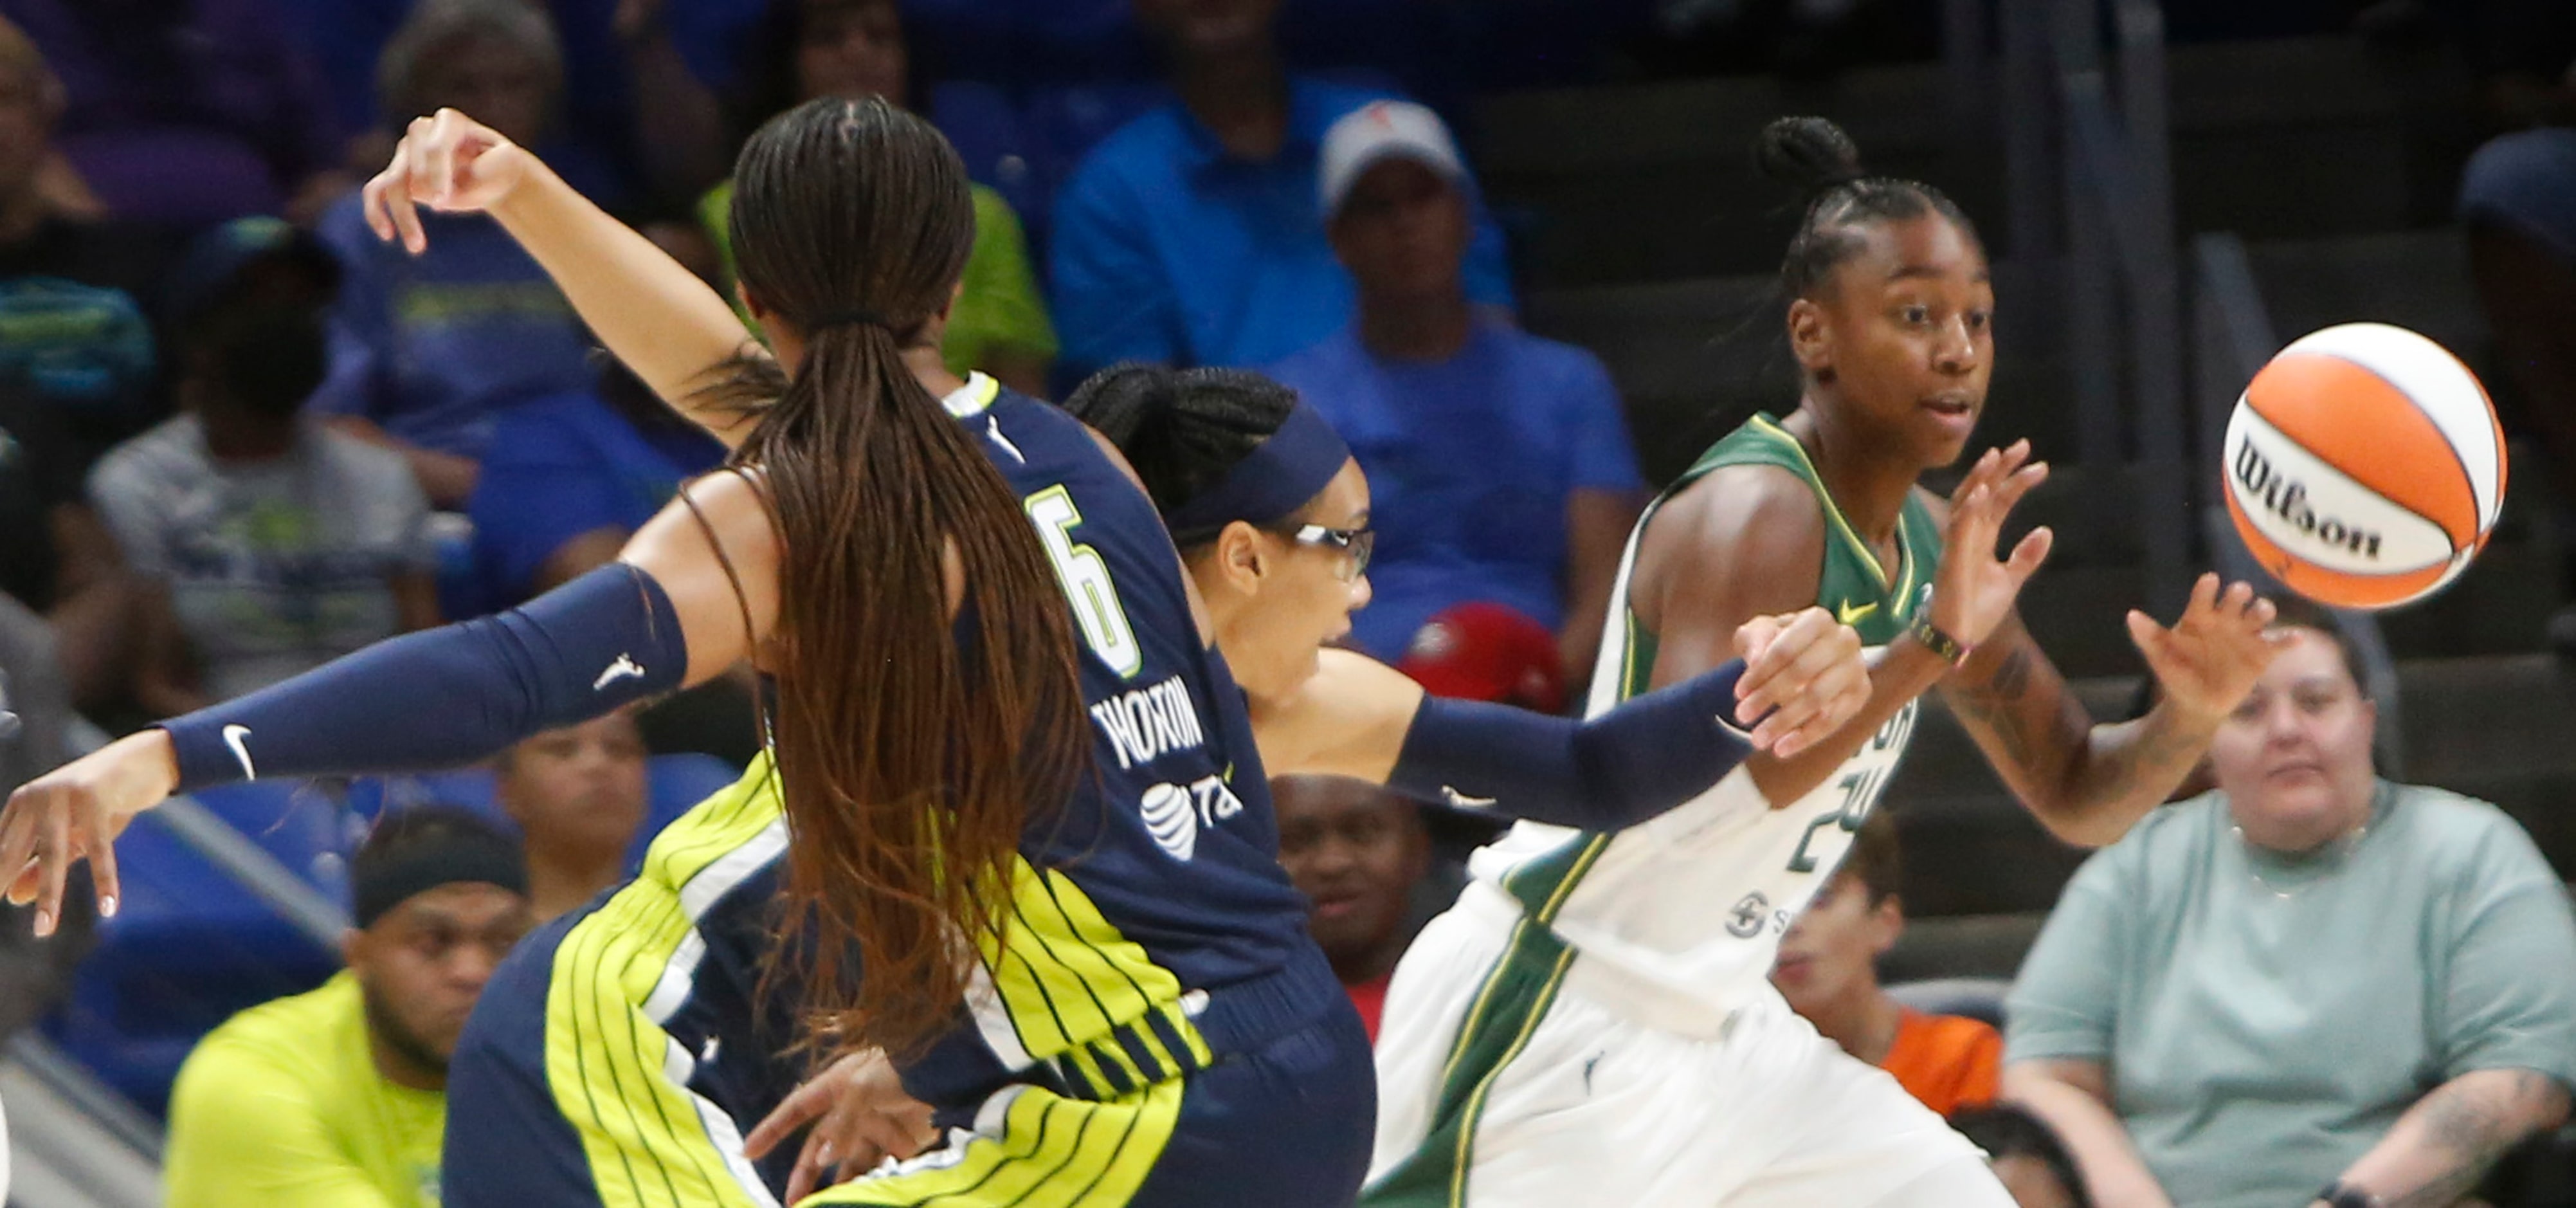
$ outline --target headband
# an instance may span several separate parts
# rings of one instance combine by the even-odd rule
[[[1334,477],[1351,455],[1347,446],[1320,413],[1301,401],[1289,410],[1278,428],[1210,486],[1171,510],[1165,521],[1176,537],[1214,532],[1237,520],[1261,526],[1288,517],[1314,498]]]
[[[385,860],[363,864],[353,869],[354,924],[362,931],[404,901],[428,890],[455,883],[487,883],[525,896],[527,889],[524,858],[518,847],[498,834],[460,831],[413,841]]]

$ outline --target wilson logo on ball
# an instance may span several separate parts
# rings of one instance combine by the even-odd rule
[[[2259,498],[2264,509],[2295,527],[2302,534],[2374,562],[2380,559],[2384,534],[2333,518],[2322,518],[2309,503],[2307,486],[2280,473],[2249,438],[2238,446],[2234,460],[2235,477],[2240,489],[2250,498]]]

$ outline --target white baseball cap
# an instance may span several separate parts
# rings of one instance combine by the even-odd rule
[[[1465,164],[1447,127],[1431,109],[1417,103],[1398,100],[1379,100],[1343,116],[1328,129],[1321,146],[1320,199],[1327,220],[1335,215],[1360,177],[1373,165],[1392,158],[1407,158],[1425,165],[1457,187],[1471,187]]]

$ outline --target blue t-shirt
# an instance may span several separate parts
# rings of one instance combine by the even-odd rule
[[[641,428],[592,392],[548,397],[513,409],[498,420],[467,509],[474,524],[474,560],[480,585],[492,594],[491,607],[504,607],[532,596],[536,572],[555,551],[573,538],[605,527],[636,531],[672,498],[680,481],[715,467],[724,457],[723,445],[701,431],[675,423]]]
[[[493,221],[481,215],[421,214],[429,249],[415,259],[397,243],[381,243],[364,223],[356,194],[327,211],[317,233],[344,267],[344,285],[331,317],[329,374],[307,408],[315,414],[362,416],[402,440],[430,449],[480,458],[499,411],[547,395],[588,390],[594,377],[586,332],[570,306],[536,262]]]
[[[1356,289],[1328,243],[1319,198],[1319,146],[1331,123],[1385,94],[1306,78],[1291,80],[1289,130],[1281,154],[1262,164],[1230,158],[1210,131],[1177,102],[1149,112],[1110,135],[1084,159],[1054,206],[1051,264],[1054,315],[1068,368],[1082,373],[1128,359],[1180,365],[1258,365],[1306,348],[1351,320]],[[1512,298],[1501,233],[1482,209],[1465,271],[1470,294],[1479,303],[1510,306]]]
[[[1376,356],[1349,327],[1268,370],[1331,421],[1369,477],[1378,549],[1369,571],[1374,601],[1353,617],[1355,642],[1371,655],[1393,660],[1430,617],[1453,604],[1484,599],[1513,607],[1554,630],[1563,622],[1567,497],[1577,490],[1636,492],[1643,488],[1618,396],[1605,368],[1591,353],[1493,322],[1480,322],[1464,349],[1444,362],[1405,362]]]

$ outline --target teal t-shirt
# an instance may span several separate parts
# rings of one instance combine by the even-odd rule
[[[2158,811],[2083,865],[2047,922],[2008,999],[2007,1063],[2035,1059],[2099,1060],[2109,1067],[2117,1112],[2146,1163],[2178,1208],[2270,1208],[2304,1202],[2364,1153],[2421,1095],[2450,1078],[2482,1068],[2529,1068],[2576,1086],[2576,921],[2561,883],[2523,831],[2495,806],[2441,790],[2380,782],[2369,827],[2355,844],[2305,861],[2284,861],[2251,848],[2235,835],[2224,795],[2215,792]]]

